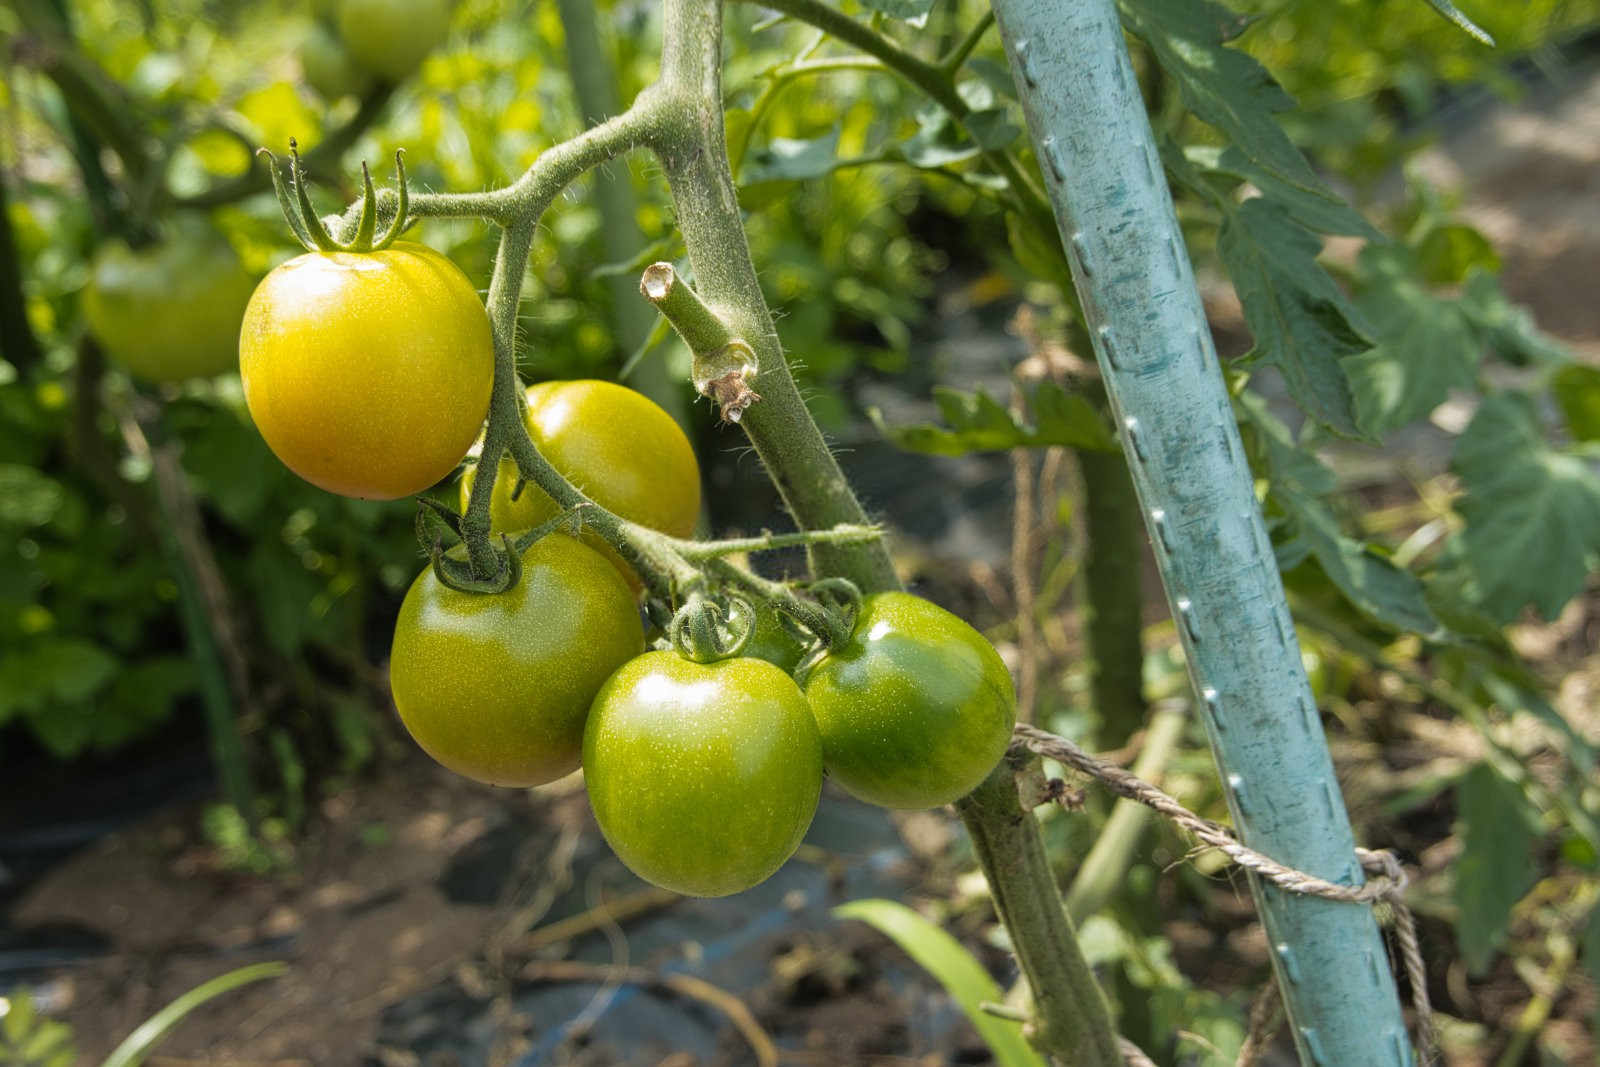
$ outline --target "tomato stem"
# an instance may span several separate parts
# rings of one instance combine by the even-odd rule
[[[776,534],[768,532],[752,537],[705,541],[671,540],[671,546],[680,556],[694,563],[730,555],[820,544],[856,544],[877,541],[885,535],[880,526],[842,523],[828,529],[796,531]]]
[[[758,369],[756,353],[749,343],[737,336],[727,323],[680,278],[670,263],[656,262],[646,269],[641,278],[640,293],[656,307],[680,335],[692,353],[691,376],[697,392],[714,399],[725,422],[739,422],[745,409],[762,398],[748,386]]]

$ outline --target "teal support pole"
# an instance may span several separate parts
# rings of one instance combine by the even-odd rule
[[[1365,877],[1355,857],[1353,838],[1216,354],[1113,0],[993,0],[993,5],[1118,427],[1236,827],[1245,844],[1291,866],[1334,882],[1359,886]],[[1271,946],[1273,964],[1301,1061],[1326,1067],[1372,1067],[1414,1063],[1381,933],[1368,906],[1287,893],[1252,877],[1251,884]]]

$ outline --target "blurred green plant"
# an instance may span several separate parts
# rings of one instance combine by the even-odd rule
[[[0,999],[0,1062],[10,1067],[66,1067],[77,1059],[71,1028],[66,1024],[40,1014],[28,989],[18,988]],[[286,964],[274,962],[245,966],[211,979],[183,994],[136,1028],[101,1062],[100,1067],[140,1067],[157,1046],[188,1016],[207,1002],[250,983],[281,976],[289,972]]]

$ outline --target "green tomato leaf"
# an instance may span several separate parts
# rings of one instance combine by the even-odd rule
[[[978,77],[998,96],[1013,100],[1017,99],[1015,83],[1007,66],[985,56],[972,56],[965,62],[965,69]]]
[[[1431,285],[1454,285],[1462,283],[1471,272],[1497,273],[1501,265],[1499,255],[1486,237],[1474,227],[1460,222],[1446,222],[1429,228],[1414,246],[1422,277]]]
[[[1118,447],[1111,430],[1101,413],[1081,395],[1067,392],[1052,383],[1045,383],[1033,392],[1029,403],[1037,423],[1032,426],[1018,420],[1008,409],[982,391],[966,393],[944,388],[935,389],[935,399],[949,428],[928,424],[900,427],[888,427],[877,408],[868,413],[883,434],[897,447],[907,451],[950,456],[1023,447],[1063,446],[1113,452]]]
[[[1460,536],[1465,566],[1473,579],[1475,599],[1498,621],[1508,621],[1530,602],[1545,619],[1553,619],[1600,563],[1600,475],[1583,456],[1556,451],[1546,443],[1532,397],[1509,391],[1486,398],[1457,443],[1450,465],[1460,478],[1465,492],[1455,508],[1467,523]]]
[[[1468,272],[1458,303],[1462,312],[1478,331],[1482,340],[1494,348],[1501,358],[1518,365],[1531,364],[1558,365],[1570,362],[1573,356],[1562,343],[1539,330],[1527,308],[1509,301],[1495,275],[1483,269],[1473,269]]]
[[[1223,148],[1209,145],[1189,145],[1182,148],[1182,158],[1192,167],[1204,173],[1223,175],[1248,182],[1255,187],[1266,200],[1274,204],[1301,226],[1318,233],[1360,236],[1377,239],[1381,234],[1339,195],[1324,187],[1308,188],[1287,181],[1259,165],[1234,146]]]
[[[1240,409],[1262,442],[1271,476],[1269,498],[1286,517],[1288,543],[1278,548],[1279,565],[1287,570],[1307,555],[1312,556],[1328,578],[1351,604],[1369,617],[1397,631],[1416,633],[1434,640],[1443,640],[1450,634],[1428,605],[1423,585],[1413,574],[1398,567],[1375,546],[1347,536],[1324,498],[1336,488],[1335,475],[1308,450],[1299,446],[1281,422],[1271,415],[1259,399],[1246,393],[1240,400]]]
[[[969,952],[943,929],[898,902],[882,899],[870,899],[851,902],[833,909],[835,918],[863,920],[893,940],[912,959],[931,974],[956,1001],[988,1046],[998,1067],[1045,1067],[1045,1061],[1024,1038],[1018,1023],[985,1013],[980,1006],[986,1002],[1002,1002],[1005,994],[1000,987]]]
[[[1322,245],[1321,239],[1294,221],[1280,205],[1260,197],[1249,199],[1226,217],[1219,238],[1219,253],[1238,294],[1255,344],[1247,360],[1278,367],[1294,400],[1307,415],[1334,432],[1349,437],[1366,437],[1342,361],[1368,351],[1370,343],[1357,325],[1348,300],[1316,261]]]
[[[1570,364],[1556,371],[1550,382],[1551,391],[1564,416],[1568,431],[1576,441],[1600,441],[1600,368],[1579,364]]]
[[[969,113],[964,120],[965,125],[980,147],[986,150],[999,150],[1005,148],[1021,135],[1021,128],[1010,121],[1007,109],[999,106]]]
[[[1294,109],[1294,101],[1256,60],[1246,53],[1223,46],[1249,23],[1238,14],[1208,0],[1119,0],[1118,8],[1125,28],[1146,42],[1158,62],[1179,87],[1184,102],[1195,115],[1219,131],[1256,165],[1287,183],[1308,190],[1321,190],[1321,181],[1276,121],[1275,113]]]
[[[1364,426],[1379,434],[1421,418],[1446,400],[1452,388],[1472,389],[1484,348],[1470,320],[1454,302],[1436,299],[1419,280],[1416,260],[1406,249],[1391,245],[1368,245],[1357,260],[1361,286],[1356,302],[1381,339],[1375,348],[1345,361]]]
[[[1522,791],[1484,763],[1478,763],[1456,785],[1461,825],[1462,851],[1455,868],[1456,931],[1462,954],[1471,974],[1482,974],[1508,931],[1512,909],[1537,879],[1529,855],[1537,839]]]
[[[926,19],[933,5],[933,0],[862,0],[865,6],[892,18],[909,22],[920,26]]]
[[[839,128],[817,138],[807,139],[775,138],[766,145],[752,150],[743,169],[743,180],[747,184],[769,181],[791,181],[817,178],[832,172],[838,162],[837,151],[840,135]]]
[[[892,148],[893,152],[914,166],[925,169],[932,169],[975,158],[982,152],[944,109],[935,107],[922,110],[917,114],[918,128],[916,132]]]

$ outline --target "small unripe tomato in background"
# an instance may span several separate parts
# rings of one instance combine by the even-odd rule
[[[310,252],[280,265],[263,280],[251,297],[240,337],[239,356],[245,401],[255,424],[274,453],[299,476],[328,491],[363,499],[392,499],[421,492],[448,475],[462,459],[482,426],[492,391],[494,355],[490,321],[471,281],[449,259],[423,245],[398,241],[384,250],[360,253]]]
[[[583,758],[586,789],[601,831],[617,856],[641,878],[673,891],[701,897],[723,896],[753,887],[772,875],[796,850],[812,820],[820,794],[823,762],[815,723],[798,685],[779,668],[759,659],[735,658],[700,664],[668,651],[655,651],[629,661],[610,678],[595,699],[585,732]]]
[[[808,671],[803,683],[820,731],[829,776],[855,797],[890,808],[916,809],[940,806],[967,794],[985,778],[1008,749],[1017,710],[1011,677],[999,655],[983,636],[957,616],[924,599],[897,591],[865,596],[855,621],[851,641],[832,649]]]
[[[352,57],[363,68],[391,82],[399,82],[413,73],[432,50],[442,44],[448,35],[451,19],[451,0],[339,0],[337,24],[340,36]]]
[[[524,421],[532,440],[546,460],[597,504],[632,522],[677,537],[692,537],[698,517],[701,492],[699,466],[689,439],[669,414],[643,394],[615,383],[596,380],[547,381],[528,388]],[[511,532],[533,528],[557,515],[557,504],[537,485],[527,484],[513,501],[517,475],[513,462],[502,458],[491,500],[491,522],[493,530]],[[631,569],[604,541],[591,535],[590,543],[607,556],[637,585]],[[468,466],[461,483],[461,508],[465,512],[477,470]]]
[[[234,369],[238,358],[240,325],[255,282],[225,238],[207,223],[191,220],[174,223],[162,241],[134,250],[120,240],[103,244],[92,259],[89,281],[82,294],[82,309],[90,332],[108,356],[138,378],[156,383],[217,375]]]
[[[419,576],[408,591],[397,619],[390,663],[390,684],[398,714],[417,743],[441,764],[462,775],[487,784],[524,787],[552,782],[578,768],[590,703],[613,671],[644,650],[642,626],[631,590],[608,562],[580,541],[554,533],[538,541],[524,553],[521,580],[499,595],[461,592],[441,584],[431,567]]]
[[[313,20],[308,23],[302,36],[298,52],[305,81],[321,95],[326,102],[335,102],[346,96],[360,94],[367,88],[371,80],[366,71],[358,67],[344,44],[324,22]]]

